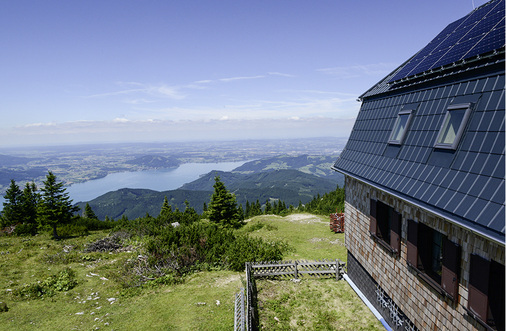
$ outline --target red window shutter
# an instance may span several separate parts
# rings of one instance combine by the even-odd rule
[[[488,293],[490,269],[490,261],[487,260],[475,254],[471,254],[469,283],[468,304],[468,309],[478,316],[482,321],[486,322],[488,317]]]
[[[505,330],[505,265],[492,260],[490,266],[490,270],[489,289],[491,289],[488,296],[490,309],[488,319],[493,319],[497,330]]]
[[[369,230],[372,235],[376,235],[377,231],[377,222],[376,215],[377,205],[377,201],[373,199],[370,199],[370,228]]]
[[[442,266],[441,285],[444,290],[455,300],[457,298],[458,292],[459,277],[461,254],[461,247],[457,244],[447,239],[447,237],[443,237],[443,255]]]
[[[401,224],[402,218],[401,214],[393,210],[392,215],[391,223],[390,236],[390,245],[393,250],[397,252],[400,252],[401,234]]]
[[[418,267],[418,222],[408,218],[408,223],[407,246],[407,263],[416,268]]]

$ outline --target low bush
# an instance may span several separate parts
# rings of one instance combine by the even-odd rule
[[[67,238],[77,236],[84,236],[89,234],[88,228],[86,226],[77,224],[75,223],[70,223],[72,224],[67,224],[57,227],[57,231],[60,237],[65,238]]]
[[[182,275],[200,265],[211,265],[238,271],[243,271],[245,262],[264,260],[281,260],[283,254],[288,248],[288,244],[276,242],[271,243],[258,238],[251,238],[245,235],[235,235],[233,230],[221,227],[211,223],[198,222],[190,225],[173,228],[167,227],[157,236],[148,241],[146,247],[149,254],[149,264],[161,268],[168,268]]]
[[[14,230],[14,233],[19,236],[26,235],[33,235],[37,234],[37,224],[33,223],[24,223],[16,226]]]
[[[94,218],[90,218],[82,217],[79,216],[74,219],[73,224],[74,224],[86,227],[86,229],[90,231],[103,230],[111,229],[115,226],[115,222],[113,221],[108,220],[102,221]]]
[[[71,268],[67,268],[54,275],[52,275],[45,279],[46,280],[36,282],[23,286],[12,291],[13,295],[14,295],[23,299],[35,299],[45,297],[45,296],[50,297],[54,295],[58,292],[67,291],[73,288],[77,285],[76,276],[75,272]]]

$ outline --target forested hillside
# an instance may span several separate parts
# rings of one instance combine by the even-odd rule
[[[117,219],[125,216],[131,218],[143,217],[147,214],[156,215],[160,212],[160,206],[166,196],[172,208],[185,210],[185,200],[199,213],[203,212],[204,204],[209,202],[214,183],[214,179],[217,175],[230,191],[235,194],[238,203],[246,209],[246,202],[254,203],[258,201],[263,207],[267,201],[283,201],[287,207],[291,205],[296,206],[308,203],[315,197],[335,190],[337,186],[344,187],[344,180],[343,175],[329,169],[338,156],[304,155],[296,156],[283,155],[248,162],[230,172],[213,171],[192,182],[186,184],[176,190],[164,191],[160,192],[146,189],[122,189],[107,193],[88,202],[100,219],[108,218]],[[171,159],[163,159],[146,156],[135,159],[138,164],[154,163],[167,164]],[[83,209],[87,202],[81,202],[77,205]]]
[[[169,168],[178,167],[181,163],[175,158],[171,157],[167,157],[156,155],[143,155],[145,156],[136,157],[135,159],[126,161],[127,164],[131,164],[141,166],[147,167],[151,169],[154,168]]]
[[[131,219],[145,216],[146,214],[153,215],[158,215],[165,197],[166,197],[173,208],[177,208],[181,210],[185,209],[185,201],[189,202],[191,206],[195,208],[197,212],[202,213],[204,203],[208,203],[211,195],[213,191],[200,191],[180,190],[182,189],[161,192],[145,189],[133,189],[126,188],[110,192],[88,202],[91,207],[99,219],[105,219],[106,216],[112,219],[117,219],[125,216]],[[77,204],[83,211],[87,202],[81,202]]]
[[[198,212],[202,214],[204,203],[208,203],[213,190],[214,178],[219,176],[228,189],[236,195],[237,202],[245,208],[247,201],[252,202],[258,200],[263,204],[268,200],[282,200],[287,205],[297,206],[300,202],[307,203],[312,200],[314,196],[335,190],[338,184],[336,180],[323,178],[301,172],[297,170],[277,170],[246,175],[233,172],[225,172],[217,171],[211,172],[195,181],[184,185],[180,189],[161,192],[143,189],[123,189],[107,193],[88,202],[99,218],[103,219],[107,216],[114,219],[126,216],[130,219],[145,216],[147,212],[151,215],[157,215],[160,211],[160,206],[166,196],[172,208],[185,209],[185,200]],[[83,209],[87,202],[82,202],[77,205]]]
[[[331,170],[331,167],[335,162],[338,156],[334,155],[327,156],[323,155],[302,155],[298,156],[283,155],[249,162],[233,170],[234,173],[249,174],[276,170],[289,169],[298,170],[305,173],[325,178],[334,179],[342,186],[344,179],[342,175]]]

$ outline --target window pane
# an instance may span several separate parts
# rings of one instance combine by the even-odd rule
[[[399,114],[393,129],[392,134],[390,140],[392,141],[396,141],[400,142],[404,134],[410,114]]]
[[[440,276],[441,276],[442,268],[442,260],[443,256],[442,245],[443,234],[435,230],[433,230],[432,251],[432,259],[431,268],[434,273]]]
[[[445,118],[445,123],[443,124],[442,131],[440,135],[438,140],[438,144],[453,144],[457,135],[457,133],[464,117],[466,109],[457,109],[455,110],[448,111],[447,115]]]

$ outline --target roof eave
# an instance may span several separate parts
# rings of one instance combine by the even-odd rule
[[[421,203],[415,199],[375,183],[356,175],[341,169],[332,166],[331,169],[353,178],[368,185],[392,195],[435,215],[443,218],[454,224],[467,229],[473,233],[499,244],[505,245],[505,234],[500,234],[491,229],[486,232],[475,227],[469,226],[469,225],[448,213],[435,208],[431,208],[431,206],[427,204]]]

